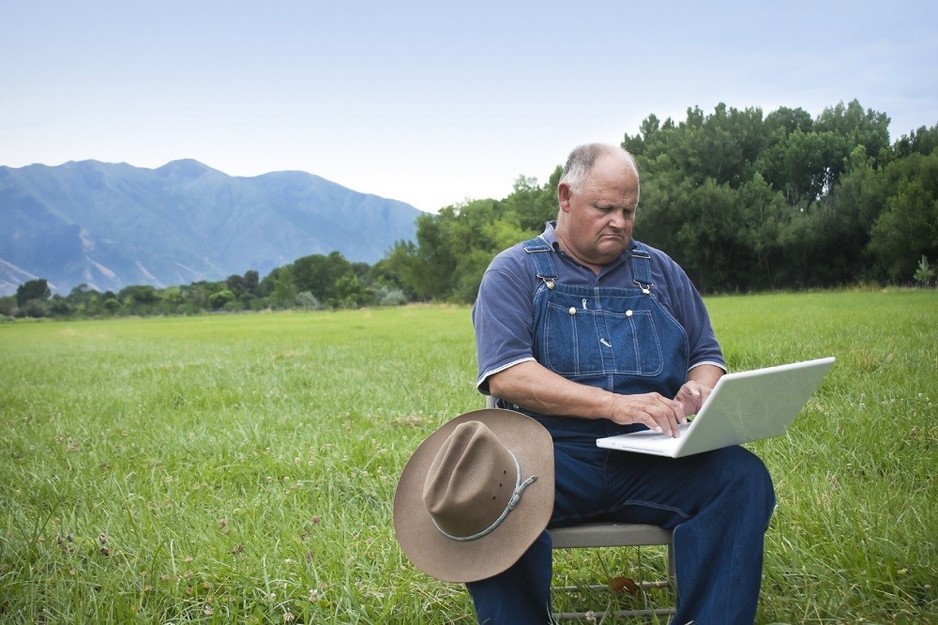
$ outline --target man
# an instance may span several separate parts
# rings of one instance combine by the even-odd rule
[[[688,414],[695,414],[726,367],[702,300],[682,269],[664,253],[632,239],[639,198],[639,174],[632,155],[615,146],[592,144],[578,147],[570,154],[557,188],[559,210],[556,222],[548,225],[542,235],[500,253],[485,272],[473,312],[477,344],[480,391],[497,397],[500,405],[532,416],[548,429],[554,441],[555,499],[549,528],[595,520],[651,523],[673,530],[678,604],[674,624],[717,625],[753,622],[760,588],[764,534],[775,503],[771,480],[760,459],[738,446],[676,460],[596,448],[595,438],[647,428],[677,436]],[[511,568],[491,578],[468,583],[480,622],[513,625],[550,622],[550,542],[546,531]]]

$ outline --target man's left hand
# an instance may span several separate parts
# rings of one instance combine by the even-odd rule
[[[692,415],[697,413],[712,390],[711,388],[695,380],[689,380],[683,384],[674,399],[681,403],[683,407],[685,415]]]

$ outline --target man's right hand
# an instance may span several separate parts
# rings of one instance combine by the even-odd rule
[[[616,423],[624,425],[639,424],[645,425],[651,430],[674,437],[680,436],[680,425],[686,423],[687,419],[681,402],[667,398],[660,394],[652,392],[643,394],[627,395],[612,394],[611,407],[608,418]]]

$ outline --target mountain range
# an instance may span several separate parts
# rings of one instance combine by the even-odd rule
[[[418,209],[406,203],[354,191],[315,175],[296,171],[275,172],[253,177],[234,177],[187,158],[153,169],[92,161],[69,162],[59,166],[33,165],[18,168],[0,167],[0,296],[15,293],[17,286],[30,279],[45,278],[54,292],[65,295],[82,283],[102,292],[132,285],[169,286],[219,280],[254,269],[263,277],[273,269],[307,255],[340,252],[348,261],[372,264],[383,258],[396,242],[415,238]]]

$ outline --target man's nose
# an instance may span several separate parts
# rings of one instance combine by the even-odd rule
[[[627,221],[624,213],[620,212],[611,213],[611,217],[608,223],[609,227],[615,228],[620,230],[625,228],[626,222]]]

